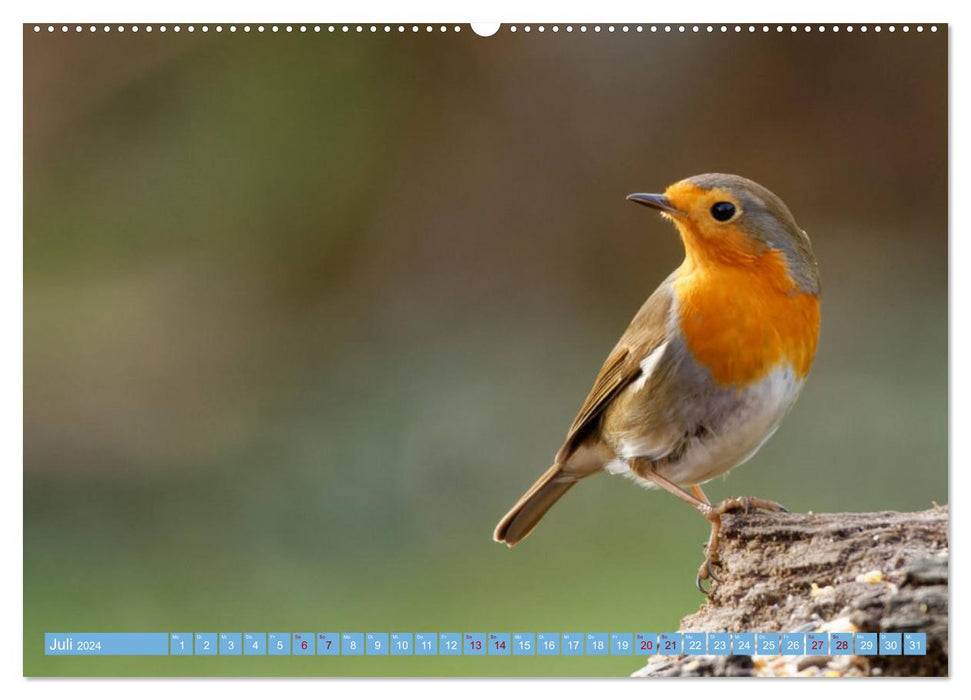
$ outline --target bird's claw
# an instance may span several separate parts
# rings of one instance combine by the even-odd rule
[[[720,583],[721,579],[715,574],[714,562],[707,557],[699,568],[696,577],[696,588],[705,595],[710,595],[712,589],[710,585],[707,589],[704,586],[704,581],[709,580],[713,583]]]

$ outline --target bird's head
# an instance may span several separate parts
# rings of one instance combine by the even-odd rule
[[[694,176],[680,181],[667,188],[663,194],[630,194],[627,199],[657,210],[676,225],[684,244],[688,261],[695,265],[746,265],[772,250],[783,254],[790,275],[802,291],[818,294],[819,285],[817,266],[808,236],[796,223],[789,209],[779,197],[758,183],[736,175],[714,173]]]

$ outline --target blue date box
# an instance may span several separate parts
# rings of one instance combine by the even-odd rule
[[[219,655],[241,655],[242,637],[242,633],[219,633]]]
[[[781,640],[781,653],[784,655],[805,655],[805,633],[783,633]]]
[[[855,636],[855,649],[857,655],[875,655],[878,653],[877,638],[877,633],[857,633]]]
[[[290,633],[268,633],[267,651],[269,655],[290,655],[291,638]]]
[[[880,651],[881,655],[902,655],[902,633],[880,633],[879,637]]]
[[[610,638],[610,651],[611,655],[629,655],[633,654],[633,635],[628,633],[611,633]]]
[[[414,653],[417,655],[438,655],[438,637],[437,633],[425,632],[427,633],[415,633],[415,649]]]
[[[816,632],[811,632],[806,635],[806,654],[811,655],[830,655],[830,643],[829,634],[824,632],[820,633]]]
[[[537,638],[537,650],[539,655],[551,656],[560,654],[560,633],[538,633]]]
[[[488,643],[488,654],[492,655],[507,656],[511,654],[511,642],[509,633],[489,633],[487,637]]]
[[[703,632],[688,632],[683,634],[683,646],[684,654],[689,655],[705,655],[707,652],[707,634]]]
[[[520,655],[524,656],[535,655],[536,651],[536,642],[534,634],[521,632],[512,634],[512,651],[513,655]]]
[[[903,633],[903,649],[904,655],[926,655],[927,651],[926,646],[926,633]]]
[[[607,655],[609,652],[609,641],[607,633],[587,633],[585,638],[586,644],[586,655]]]
[[[658,646],[659,650],[658,653],[662,655],[680,655],[682,652],[682,633],[663,633],[659,635]]]
[[[732,652],[735,655],[753,655],[756,653],[755,640],[755,633],[733,633],[732,638],[733,647]]]
[[[390,638],[390,654],[398,656],[403,655],[413,655],[414,640],[412,633],[391,633]]]
[[[217,633],[196,633],[194,638],[195,640],[195,646],[194,651],[195,655],[217,655]]]
[[[191,633],[171,633],[169,643],[171,655],[193,655],[193,638]]]
[[[730,633],[709,633],[708,638],[708,642],[709,654],[714,655],[730,655],[732,638]]]
[[[561,650],[562,655],[584,655],[584,639],[582,633],[562,633]]]
[[[779,655],[781,646],[780,634],[768,632],[764,633],[760,632],[757,636],[757,653],[760,655]]]
[[[835,632],[830,634],[830,655],[853,655],[853,634],[848,632]]]
[[[485,633],[463,633],[463,653],[466,655],[484,655],[487,653],[486,644],[486,637]]]
[[[366,655],[389,655],[389,637],[388,633],[366,633]]]
[[[341,655],[348,656],[359,656],[365,654],[364,633],[341,633],[340,651]]]
[[[316,655],[336,656],[344,653],[341,648],[342,642],[342,635],[335,632],[323,633],[319,632],[315,634],[316,644]],[[360,655],[362,642],[360,635],[352,635],[353,639],[348,639],[348,647],[353,643],[352,655]],[[311,639],[310,653],[314,653],[314,643]]]
[[[243,640],[243,653],[246,655],[266,655],[266,633],[244,633]]]
[[[653,655],[657,653],[658,645],[658,633],[636,633],[634,638],[635,648],[635,653],[639,655]]]
[[[446,656],[454,656],[462,654],[462,635],[459,633],[441,633],[439,636],[439,654]]]
[[[316,653],[315,642],[315,633],[293,633],[292,638],[292,643],[291,647],[293,655],[313,655]],[[335,633],[331,633],[332,639],[337,640],[338,648],[334,653],[339,653],[339,636]]]

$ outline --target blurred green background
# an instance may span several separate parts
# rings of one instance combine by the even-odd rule
[[[708,487],[710,497],[750,494],[778,500],[797,511],[921,509],[947,501],[947,33],[764,33],[508,32],[480,39],[464,25],[461,32],[294,34],[25,33],[25,283],[24,668],[26,675],[269,675],[627,675],[642,663],[636,658],[44,658],[44,631],[670,631],[703,600],[692,584],[708,524],[676,499],[617,478],[595,477],[568,495],[527,541],[512,551],[490,541],[497,520],[548,465],[605,356],[641,302],[682,258],[674,228],[623,198],[705,171],[737,172],[782,195],[813,239],[823,278],[823,329],[817,360],[802,398],[775,438],[747,465]]]

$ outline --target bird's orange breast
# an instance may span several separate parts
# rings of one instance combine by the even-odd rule
[[[800,291],[788,271],[785,259],[779,251],[769,249],[743,265],[699,264],[689,258],[681,268],[674,284],[681,333],[695,360],[710,370],[713,379],[721,385],[744,386],[760,379],[782,362],[790,364],[800,380],[808,373],[816,350],[820,320],[819,299],[814,295]]]

